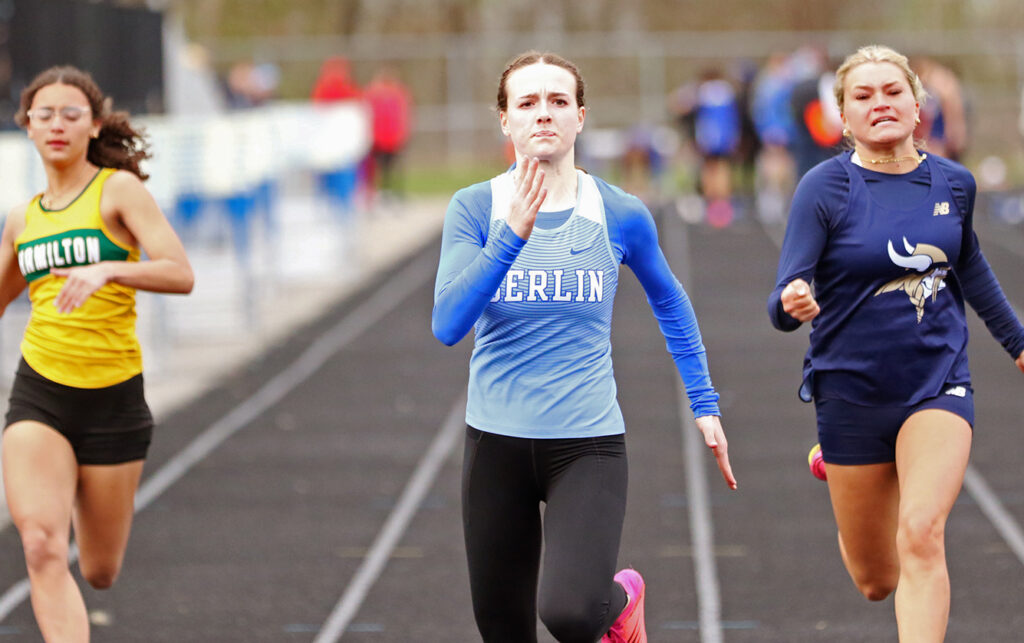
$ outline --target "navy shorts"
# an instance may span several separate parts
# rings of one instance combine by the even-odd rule
[[[823,459],[828,463],[843,465],[877,464],[895,461],[895,448],[898,432],[905,422],[913,413],[927,409],[939,409],[948,411],[962,417],[973,429],[974,419],[973,390],[968,386],[949,385],[944,393],[911,406],[885,407],[873,407],[857,405],[835,398],[815,399],[819,438]]]
[[[151,439],[154,422],[144,396],[142,373],[110,387],[91,389],[72,387],[57,383],[39,374],[21,358],[11,391],[5,427],[19,421],[30,420],[42,423],[56,430],[69,441],[80,465],[109,465],[145,459]]]

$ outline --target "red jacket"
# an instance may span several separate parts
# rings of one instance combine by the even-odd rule
[[[365,96],[373,115],[373,136],[374,150],[382,152],[397,152],[407,141],[411,127],[411,98],[406,88],[396,81],[379,80],[371,83],[366,89]]]

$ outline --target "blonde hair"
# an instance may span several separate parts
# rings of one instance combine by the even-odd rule
[[[836,72],[835,82],[833,90],[840,112],[844,112],[844,86],[846,77],[850,70],[864,63],[890,63],[896,65],[903,73],[914,95],[916,102],[923,104],[926,99],[927,95],[918,76],[910,67],[907,57],[893,49],[882,45],[869,45],[860,48],[845,59]]]

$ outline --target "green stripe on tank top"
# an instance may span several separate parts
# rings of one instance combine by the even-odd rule
[[[19,268],[29,283],[48,274],[50,269],[56,267],[72,267],[112,260],[125,261],[131,253],[112,242],[99,229],[78,229],[44,237],[20,244],[17,253]]]

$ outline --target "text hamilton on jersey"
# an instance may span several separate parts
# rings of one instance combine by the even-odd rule
[[[96,263],[101,262],[101,246],[100,237],[93,235],[69,235],[53,239],[27,244],[18,251],[18,264],[23,275],[27,278],[42,276],[51,268]]]

